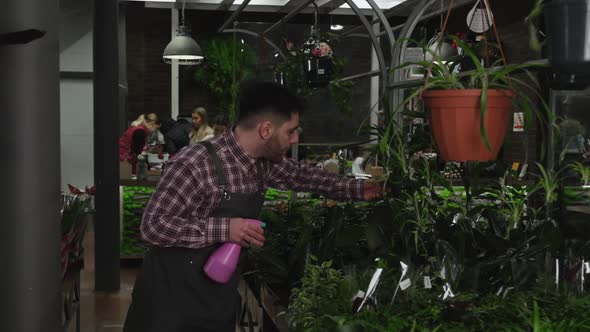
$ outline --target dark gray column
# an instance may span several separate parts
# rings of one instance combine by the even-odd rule
[[[118,185],[119,173],[118,152],[119,86],[118,43],[118,0],[95,0],[94,20],[94,148],[95,182],[97,189],[95,200],[96,213],[95,220],[95,291],[114,291],[120,288],[119,253],[120,234],[119,225],[119,192]]]
[[[0,183],[0,261],[2,265],[0,272],[0,331],[26,332],[31,331],[61,331],[60,317],[61,285],[59,251],[60,229],[60,168],[59,55],[58,34],[59,2],[44,0],[3,0],[0,12],[0,117],[1,121],[0,140],[0,172],[2,179]]]

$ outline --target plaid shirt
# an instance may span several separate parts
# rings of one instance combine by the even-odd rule
[[[145,210],[140,228],[142,239],[150,244],[165,247],[178,247],[201,248],[220,242],[229,241],[229,218],[210,217],[211,213],[215,210],[223,196],[223,190],[218,187],[216,173],[210,156],[203,144],[197,144],[184,149],[168,162],[163,176]],[[255,159],[248,156],[238,144],[232,131],[228,131],[221,136],[211,141],[221,160],[227,179],[229,192],[243,193],[256,192],[259,188],[260,178],[263,179],[264,189],[270,187],[282,190],[293,190],[303,192],[314,192],[335,199],[362,199],[362,181],[345,178],[286,158],[282,162],[272,164],[259,174]]]

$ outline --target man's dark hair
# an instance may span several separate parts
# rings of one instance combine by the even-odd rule
[[[274,82],[266,81],[249,81],[242,84],[240,93],[237,123],[248,128],[254,127],[260,115],[270,115],[280,122],[288,121],[293,113],[303,113],[306,108],[306,104],[304,100],[294,94],[286,88]]]

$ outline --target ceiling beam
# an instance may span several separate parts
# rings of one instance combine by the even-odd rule
[[[272,31],[281,26],[294,16],[300,12],[315,0],[306,0],[302,3],[301,3],[295,8],[291,11],[279,21],[272,25],[272,26],[265,30],[263,34],[265,35]]]
[[[232,14],[228,20],[222,24],[222,26],[218,29],[218,33],[220,33],[226,29],[230,26],[240,14],[243,10],[249,4],[250,0],[244,0],[242,3],[235,12],[232,13]]]
[[[234,0],[222,0],[217,9],[217,10],[221,11],[225,11],[229,10],[231,6],[234,2]]]
[[[290,0],[282,6],[277,12],[285,14],[290,12],[292,11],[303,3],[307,2],[305,1],[307,0]]]
[[[319,7],[319,11],[318,11],[320,15],[324,15],[328,14],[334,10],[339,8],[341,6],[346,3],[346,0],[330,0],[325,3]]]

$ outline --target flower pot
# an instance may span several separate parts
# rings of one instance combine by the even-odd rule
[[[442,160],[465,161],[490,161],[496,159],[504,140],[510,118],[512,107],[512,99],[515,95],[513,91],[503,90],[488,90],[487,103],[484,125],[492,151],[487,149],[480,131],[480,107],[481,89],[469,89],[467,90],[434,90],[426,91],[423,96],[426,107],[430,110],[430,122],[434,138],[438,148],[439,155]]]
[[[305,76],[308,84],[311,87],[324,87],[328,85],[330,81],[333,70],[332,63],[332,59],[328,57],[310,57],[305,60],[304,67]]]
[[[590,0],[555,0],[545,3],[545,19],[548,38],[548,56],[551,63],[556,71],[571,74],[590,74],[590,32],[588,31],[590,19]]]

